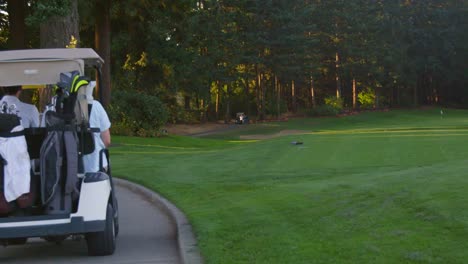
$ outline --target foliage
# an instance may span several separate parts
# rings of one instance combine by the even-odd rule
[[[113,124],[112,127],[113,134],[144,136],[159,136],[161,127],[167,122],[168,116],[166,106],[162,103],[158,97],[152,95],[134,91],[133,92],[125,91],[115,91],[113,94],[113,101],[109,108],[109,115]]]
[[[78,43],[76,42],[78,42],[76,38],[74,38],[76,37],[72,35],[70,41],[68,45],[66,45],[66,48],[76,48]]]
[[[8,24],[8,17],[6,13],[0,12],[0,50],[6,49],[7,45],[8,37],[9,33]],[[0,11],[2,10],[6,10],[6,0],[0,0]]]
[[[366,109],[374,108],[375,106],[375,91],[371,90],[373,89],[369,87],[367,87],[358,93],[358,99],[361,108]]]
[[[168,121],[172,123],[182,123],[191,124],[198,123],[200,120],[200,112],[195,110],[189,110],[182,108],[184,107],[177,106],[175,107],[171,107],[170,110],[170,117]]]
[[[310,117],[319,116],[335,116],[339,114],[341,112],[337,108],[331,105],[323,104],[324,105],[319,105],[314,108],[313,108],[306,110],[307,117],[308,116],[312,116]]]
[[[205,111],[200,116],[231,116],[239,109],[251,109],[252,113],[260,116],[277,111],[269,100],[279,95],[287,107],[286,112],[293,112],[305,106],[310,107],[310,91],[313,85],[316,102],[323,101],[327,95],[339,92],[346,103],[352,102],[352,80],[367,85],[378,83],[383,85],[376,92],[375,107],[381,107],[383,102],[392,106],[437,104],[467,106],[468,96],[465,88],[468,84],[467,66],[468,18],[468,2],[451,0],[403,1],[371,1],[367,0],[341,1],[298,0],[280,1],[211,0],[205,1],[164,0],[160,1],[113,1],[110,9],[112,34],[112,59],[111,64],[113,81],[121,86],[136,88],[158,96],[169,106],[178,95],[190,97],[192,102],[205,102],[204,106],[196,105],[187,111]],[[37,21],[29,24],[28,39],[39,32],[30,31],[46,17],[66,13],[68,0],[28,0],[27,14],[32,14],[27,21]],[[93,47],[95,34],[96,2],[91,0],[80,1],[81,47]],[[10,35],[5,12],[0,12],[0,43]],[[213,84],[218,84],[225,88],[214,101]],[[0,11],[6,11],[6,0],[0,0]],[[39,42],[29,40],[28,48]],[[181,119],[174,114],[172,120]]]
[[[266,103],[266,108],[265,113],[268,115],[278,116],[282,114],[283,113],[287,112],[287,102],[284,100],[280,100],[279,104],[279,108],[278,110],[278,105],[277,98],[269,98]],[[279,113],[278,111],[279,109]]]
[[[324,101],[326,105],[335,109],[338,111],[342,111],[343,107],[343,98],[341,97],[338,98],[333,96],[329,96],[331,97],[326,97]]]
[[[30,1],[31,5],[32,5],[34,10],[32,15],[26,18],[26,23],[31,26],[40,24],[46,21],[51,17],[58,16],[65,16],[70,12],[70,8],[71,4],[70,0],[42,0],[38,1]]]
[[[339,98],[332,96],[328,96],[330,97],[326,97],[323,104],[307,110],[305,112],[307,116],[335,116],[339,114],[343,109],[343,100],[341,97]]]

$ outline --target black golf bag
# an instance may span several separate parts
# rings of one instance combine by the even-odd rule
[[[80,89],[80,87],[89,83],[76,72],[66,74],[61,74],[61,80],[57,96],[57,103],[55,107],[56,111],[49,111],[45,113],[45,123],[47,130],[47,135],[42,144],[40,152],[41,199],[42,204],[44,205],[46,214],[67,214],[73,211],[79,197],[79,180],[78,175],[84,173],[84,169],[82,155],[89,154],[89,149],[94,150],[94,139],[89,131],[88,116],[86,102],[84,95],[84,89]],[[91,146],[86,148],[83,146]]]
[[[73,202],[79,197],[79,191],[77,190],[79,157],[78,150],[78,141],[77,132],[75,126],[67,124],[67,120],[56,113],[57,112],[46,112],[46,121],[48,132],[40,151],[41,198],[41,202],[45,207],[46,214],[62,214],[71,213],[73,209]]]

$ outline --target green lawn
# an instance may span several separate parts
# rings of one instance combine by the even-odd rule
[[[397,111],[368,113],[340,118],[295,119],[288,122],[254,125],[211,138],[198,139],[183,137],[173,137],[149,139],[113,137],[116,147],[111,148],[114,175],[138,182],[158,191],[184,211],[193,225],[206,263],[466,263],[468,256],[468,177],[467,167],[468,147],[468,111],[446,109],[441,119],[440,108],[422,111]],[[238,141],[239,134],[274,133],[285,129],[306,130],[306,134],[259,141]],[[294,140],[304,141],[304,145],[291,145]]]

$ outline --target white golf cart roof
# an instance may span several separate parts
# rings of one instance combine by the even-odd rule
[[[4,51],[0,51],[0,86],[29,85],[33,85],[54,84],[59,82],[60,73],[73,71],[77,71],[84,75],[84,65],[99,66],[104,63],[103,59],[92,49],[88,48],[75,48],[73,49],[33,49]]]

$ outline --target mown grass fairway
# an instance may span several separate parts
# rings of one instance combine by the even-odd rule
[[[117,147],[111,148],[114,175],[141,183],[160,192],[185,212],[193,225],[206,263],[464,263],[468,258],[468,176],[467,168],[468,146],[468,111],[445,109],[443,119],[438,109],[421,111],[397,111],[370,113],[340,118],[295,119],[289,122],[250,126],[244,129],[215,137],[219,139],[198,139],[183,137],[148,139],[113,137]],[[238,141],[239,134],[274,133],[285,129],[305,130],[307,134],[281,137],[258,141]],[[297,140],[304,141],[303,145],[289,144]]]

